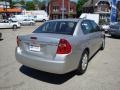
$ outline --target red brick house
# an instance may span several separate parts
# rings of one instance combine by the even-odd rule
[[[48,5],[48,10],[50,18],[51,19],[57,19],[62,18],[62,0],[50,0],[49,4]],[[76,3],[69,0],[64,0],[64,18],[75,18],[76,16]]]
[[[119,22],[120,20],[120,1],[118,1],[117,6],[117,10],[118,14],[117,14]]]

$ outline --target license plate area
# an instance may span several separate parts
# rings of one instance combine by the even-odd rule
[[[29,50],[31,51],[40,52],[41,48],[40,49],[40,45],[29,45]]]

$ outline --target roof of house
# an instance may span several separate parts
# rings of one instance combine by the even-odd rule
[[[106,1],[109,2],[109,0],[88,0],[83,6],[83,7],[87,7],[96,6],[98,2],[102,1]]]
[[[0,8],[0,13],[9,12],[22,12],[22,10],[18,8],[7,8],[6,10],[2,8]]]
[[[17,3],[12,6],[19,7],[24,6],[19,3]]]

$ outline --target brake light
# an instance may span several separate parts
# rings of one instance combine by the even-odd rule
[[[17,46],[19,46],[19,44],[20,40],[18,36],[17,35],[16,43],[17,41]]]
[[[71,51],[71,47],[70,43],[66,40],[64,39],[60,39],[57,50],[57,52],[55,53],[60,54],[69,54]]]

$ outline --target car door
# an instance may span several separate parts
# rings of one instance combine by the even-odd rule
[[[9,21],[5,21],[4,24],[5,29],[6,28],[10,28],[11,26]]]
[[[28,25],[28,22],[30,22],[26,19],[24,19],[22,23],[22,24],[27,25]]]
[[[90,50],[90,54],[92,54],[90,56],[94,54],[96,50],[96,37],[94,32],[93,34],[93,29],[94,29],[90,21],[91,20],[83,20],[81,24],[82,32],[83,30],[84,38],[87,40],[84,42],[88,42],[89,45],[88,46]]]
[[[4,28],[4,23],[2,22],[0,22],[0,28]]]
[[[2,23],[2,27],[0,28],[9,28],[10,24],[9,26],[10,23],[7,21],[3,21]]]
[[[93,27],[92,32],[94,35],[95,40],[96,38],[95,45],[96,50],[98,50],[100,47],[102,43],[103,36],[102,32],[101,32],[99,27],[94,21],[90,21]]]

